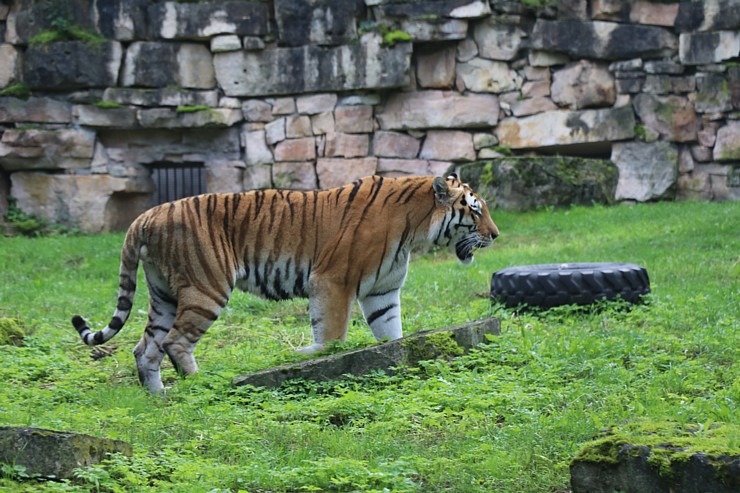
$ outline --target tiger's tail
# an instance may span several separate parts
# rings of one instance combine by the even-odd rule
[[[98,332],[93,332],[82,317],[78,315],[72,316],[72,324],[79,334],[83,342],[88,345],[93,346],[105,343],[116,335],[126,323],[132,309],[135,292],[138,267],[140,256],[140,230],[135,223],[128,231],[122,248],[119,278],[119,286],[118,301],[115,312],[107,326]]]

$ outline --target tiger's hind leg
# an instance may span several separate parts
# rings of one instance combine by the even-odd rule
[[[344,341],[347,333],[351,305],[354,300],[354,292],[341,284],[334,281],[328,276],[312,276],[309,281],[309,310],[310,320],[314,342],[312,345],[296,350],[303,354],[311,354],[323,349],[326,343],[333,340]]]
[[[228,300],[230,291],[218,300],[202,293],[195,288],[184,288],[178,297],[177,313],[172,328],[165,337],[162,344],[164,351],[169,357],[179,374],[183,376],[192,375],[199,370],[193,354],[197,343],[218,317]]]
[[[177,302],[171,293],[163,277],[157,272],[145,266],[146,275],[150,298],[148,319],[144,334],[133,351],[136,359],[138,374],[141,384],[149,389],[151,393],[157,394],[163,392],[163,385],[161,380],[160,369],[164,355],[163,342],[173,325],[177,309]]]

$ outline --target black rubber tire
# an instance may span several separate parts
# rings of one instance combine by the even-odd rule
[[[571,304],[587,305],[602,299],[613,300],[619,297],[628,302],[635,303],[639,302],[642,296],[650,292],[649,276],[646,269],[639,265],[627,263],[569,263],[565,264],[547,264],[519,266],[502,269],[493,274],[491,284],[491,299],[502,302],[506,307],[515,307],[523,305],[545,308]]]

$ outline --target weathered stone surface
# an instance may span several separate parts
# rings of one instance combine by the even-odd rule
[[[680,175],[677,182],[677,198],[681,200],[740,200],[740,168],[730,165],[708,164],[698,164],[690,172]]]
[[[712,32],[682,33],[679,38],[679,55],[681,63],[685,65],[698,65],[716,63],[736,58],[740,52],[740,31],[715,31]]]
[[[147,8],[150,0],[108,0],[93,2],[91,17],[96,20],[96,25],[101,34],[107,38],[122,41],[129,41],[146,38],[147,16]]]
[[[285,129],[287,138],[309,137],[313,135],[310,116],[304,115],[290,115],[285,117]]]
[[[528,81],[523,84],[521,90],[521,94],[523,98],[527,98],[546,97],[550,96],[551,91],[550,86],[550,79],[532,81]]]
[[[520,76],[504,62],[487,60],[482,58],[475,58],[470,61],[458,64],[457,72],[467,89],[474,92],[485,92],[500,93],[512,91],[519,89],[523,82]]]
[[[0,166],[7,171],[30,170],[57,170],[89,167],[93,155],[95,138],[94,132],[80,129],[65,129],[53,130],[31,129],[8,129],[3,133],[0,142]]]
[[[94,465],[108,458],[108,454],[119,453],[128,456],[133,455],[133,447],[126,442],[87,435],[36,428],[15,427],[1,426],[0,431],[0,463],[10,464],[24,467],[27,475],[60,480],[74,478],[74,469]]]
[[[659,96],[643,93],[634,97],[633,105],[638,116],[646,127],[655,131],[668,140],[676,142],[687,142],[696,140],[699,127],[699,123],[693,106],[687,98],[679,96]]]
[[[292,97],[279,97],[281,98],[270,99],[266,100],[272,104],[272,115],[286,115],[291,114],[295,112],[297,108],[296,99]]]
[[[415,366],[421,361],[443,358],[447,359],[460,355],[480,344],[486,342],[488,337],[500,334],[500,320],[491,318],[453,327],[416,333],[394,341],[292,364],[235,377],[232,381],[234,386],[250,385],[261,387],[277,387],[288,380],[300,378],[315,381],[325,381],[342,379],[346,374],[360,376],[373,371],[383,370],[388,373],[392,373],[402,367]]]
[[[398,132],[388,131],[376,131],[373,136],[373,155],[381,157],[414,158],[418,155],[420,145],[419,140],[407,134]]]
[[[616,191],[616,200],[633,200],[641,202],[666,198],[673,198],[678,174],[678,151],[675,145],[662,141],[651,143],[634,142],[624,143],[617,143],[613,145],[611,159],[619,169],[619,180]]]
[[[96,127],[125,128],[135,127],[137,125],[136,114],[136,110],[130,107],[112,108],[102,108],[92,105],[74,105],[73,112],[74,121],[80,125]]]
[[[478,47],[475,41],[471,39],[466,39],[461,41],[456,44],[456,57],[457,61],[464,62],[468,61],[475,57],[479,54]]]
[[[205,106],[214,107],[218,106],[218,91],[214,90],[191,90],[166,87],[154,89],[124,88],[110,87],[105,89],[103,96],[103,100],[126,105],[147,106]]]
[[[501,145],[515,149],[545,147],[589,143],[610,142],[633,138],[634,134],[635,119],[631,108],[627,107],[622,108],[575,111],[557,111],[542,113],[520,119],[512,118],[506,119],[499,123],[496,133]]]
[[[238,161],[230,161],[226,162],[213,162],[206,166],[205,174],[206,192],[211,193],[237,193],[243,191],[243,175],[245,167],[245,163]]]
[[[557,71],[553,75],[552,90],[552,98],[555,103],[575,109],[581,109],[591,107],[612,106],[616,99],[616,89],[614,79],[605,64],[594,63],[586,60],[582,60],[578,62],[572,63]]]
[[[367,156],[369,147],[369,136],[366,134],[352,134],[337,132],[326,136],[324,156],[329,157],[360,157]]]
[[[249,122],[268,122],[272,121],[272,108],[270,104],[261,100],[252,99],[242,102],[242,112],[245,120]]]
[[[305,138],[289,139],[283,140],[277,144],[274,150],[274,156],[276,161],[310,161],[316,159],[316,154],[315,141],[313,137],[303,137]]]
[[[337,132],[354,133],[367,133],[372,132],[374,128],[373,109],[371,106],[352,105],[354,106],[338,106],[334,112],[335,120],[335,124]]]
[[[286,132],[285,127],[286,117],[281,117],[265,125],[266,138],[267,144],[274,145],[286,139]]]
[[[35,97],[31,97],[27,99],[23,99],[11,97],[0,97],[0,122],[7,123],[69,123],[72,118],[72,106],[70,103],[49,98]]]
[[[672,423],[650,423],[648,429],[642,430],[630,423],[605,431],[595,440],[586,444],[570,466],[572,493],[612,493],[616,491],[628,493],[649,492],[664,493],[696,493],[700,492],[727,493],[735,492],[740,486],[740,456],[713,450],[702,450],[700,440],[714,439],[712,426],[699,431],[690,426],[683,426]],[[638,428],[634,436],[623,435],[618,428]],[[693,439],[698,433],[702,438]]]
[[[12,82],[17,79],[18,64],[19,58],[18,53],[15,47],[10,44],[0,44],[0,89],[7,86]]]
[[[234,34],[242,36],[260,36],[268,33],[269,12],[267,3],[254,1],[194,2],[179,2],[170,1],[151,5],[148,10],[149,26],[151,38],[174,39],[207,39],[215,35],[224,34]]]
[[[558,108],[549,97],[535,97],[533,98],[529,98],[516,101],[512,106],[512,114],[517,117],[521,117],[549,111],[556,111]]]
[[[740,161],[740,121],[730,121],[724,126],[717,131],[716,140],[713,157],[715,161]]]
[[[615,165],[607,160],[577,158],[561,156],[535,156],[531,157],[501,157],[460,166],[458,170],[462,180],[472,185],[480,193],[493,198],[497,207],[506,210],[527,211],[549,206],[590,205],[596,203],[609,204],[614,202],[618,176],[618,171]],[[482,176],[492,176],[491,181],[483,180]]]
[[[725,74],[715,73],[708,73],[696,77],[698,90],[694,104],[696,111],[702,113],[711,113],[732,111],[733,105],[732,95],[728,79]]]
[[[737,7],[736,0],[691,0],[680,2],[678,15],[675,21],[675,27],[682,31],[737,30],[740,26],[740,11]]]
[[[422,92],[394,93],[389,98],[382,112],[376,115],[382,129],[390,130],[409,129],[442,128],[474,128],[495,126],[498,121],[499,105],[497,96],[483,94],[473,94],[461,95],[455,92],[439,91],[424,91]]]
[[[311,116],[311,124],[313,135],[323,135],[335,132],[336,128],[333,112],[323,112]]]
[[[35,36],[46,31],[52,31],[57,27],[53,24],[61,17],[70,26],[77,26],[92,32],[94,28],[89,13],[92,0],[70,0],[61,5],[53,1],[23,0],[16,0],[9,13],[8,20],[8,32],[6,36],[7,41],[16,44],[27,44]]]
[[[563,53],[575,58],[615,60],[658,56],[672,53],[677,46],[676,37],[669,31],[660,27],[623,24],[602,21],[586,22],[574,20],[552,21],[540,19],[536,22],[532,35],[531,44],[532,48]]]
[[[524,37],[527,35],[518,25],[518,19],[512,19],[504,17],[495,16],[491,16],[476,24],[473,31],[474,38],[479,50],[479,56],[487,59],[509,61],[516,58],[522,46]]]
[[[243,190],[247,190],[273,188],[272,175],[272,165],[252,165],[246,167],[243,174]]]
[[[409,34],[414,42],[432,42],[458,40],[465,39],[468,29],[468,23],[466,20],[454,19],[438,19],[433,20],[411,19],[404,19],[401,23],[401,30]]]
[[[450,130],[430,130],[427,134],[419,156],[421,159],[447,161],[470,161],[475,160],[476,156],[472,136],[469,132]]]
[[[238,35],[222,35],[213,37],[211,40],[210,47],[210,51],[214,53],[218,52],[222,52],[235,51],[242,49],[242,45],[241,40]]]
[[[361,43],[336,47],[324,47],[309,45],[297,48],[280,48],[268,49],[258,52],[233,52],[216,54],[214,60],[218,82],[228,96],[254,96],[329,91],[344,91],[368,88],[384,88],[406,86],[409,81],[411,47],[410,43],[401,43],[391,47],[381,46],[381,38],[377,36],[366,36]]]
[[[430,161],[419,159],[380,158],[377,165],[376,174],[387,177],[394,177],[416,175],[426,175],[443,176],[452,163],[446,163],[440,171],[436,165],[439,161]]]
[[[338,98],[336,94],[310,94],[312,95],[300,96],[296,98],[295,108],[299,113],[304,114],[312,115],[323,112],[328,112],[333,111],[336,106]]]
[[[205,45],[193,43],[138,42],[134,42],[127,49],[123,67],[122,86],[133,86],[153,88],[163,88],[169,86],[179,86],[184,88],[201,89],[210,89],[215,87],[215,78],[213,64],[213,56]],[[239,52],[230,52],[219,56],[224,56]]]
[[[356,39],[358,35],[356,28],[358,18],[362,13],[364,6],[362,0],[275,0],[274,12],[278,30],[278,41],[281,46],[296,46],[312,44],[321,45],[332,45],[347,44]]]
[[[677,17],[679,9],[679,3],[669,3],[655,2],[648,0],[633,0],[630,5],[629,20],[634,23],[656,25],[668,27],[673,27]]]
[[[150,177],[138,179],[117,178],[109,175],[78,175],[52,174],[22,171],[11,174],[12,192],[19,208],[25,211],[67,226],[77,228],[84,232],[99,232],[125,229],[138,215],[151,206],[152,184]]]
[[[150,109],[140,109],[137,113],[137,120],[142,127],[155,128],[192,128],[215,127],[229,127],[242,120],[243,117],[240,109],[226,108],[212,108],[195,111],[179,111],[173,108],[152,108]]]
[[[272,167],[272,178],[273,186],[285,189],[310,190],[314,190],[318,188],[315,166],[313,162],[276,162]]]
[[[452,87],[455,81],[455,63],[456,49],[454,45],[450,45],[441,49],[436,45],[422,45],[415,51],[416,63],[416,78],[419,85],[424,88],[443,89],[447,89]]]
[[[568,55],[551,51],[539,50],[530,50],[528,57],[528,61],[530,66],[538,68],[545,67],[550,67],[556,65],[561,65],[569,62],[570,60]]]
[[[377,164],[377,157],[365,157],[363,158],[346,159],[336,158],[318,158],[316,165],[316,171],[319,181],[319,186],[323,189],[333,188],[350,183],[359,178],[376,174]]]
[[[265,130],[259,130],[249,131],[245,130],[242,134],[242,142],[245,149],[246,159],[246,165],[271,164],[273,161],[273,153],[267,145],[265,135]]]
[[[104,42],[98,45],[94,45],[78,41],[66,41],[34,46],[30,46],[24,55],[22,64],[23,80],[31,89],[69,90],[81,88],[113,86],[117,84],[122,55],[122,49],[121,44],[115,41]]]

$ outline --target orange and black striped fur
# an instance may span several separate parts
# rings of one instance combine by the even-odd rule
[[[340,188],[312,192],[261,190],[232,194],[205,194],[157,206],[140,215],[129,228],[122,248],[118,302],[113,318],[103,330],[94,333],[79,315],[71,320],[85,344],[95,345],[108,341],[124,326],[132,308],[139,262],[143,264],[151,302],[144,335],[134,349],[140,381],[154,393],[163,391],[159,367],[166,353],[183,376],[198,371],[193,352],[198,341],[217,318],[236,288],[276,300],[307,296],[314,343],[301,351],[309,353],[319,350],[329,341],[345,339],[352,301],[358,300],[367,322],[377,340],[401,338],[400,289],[406,277],[410,252],[415,245],[430,243],[453,248],[461,262],[471,262],[474,249],[490,245],[498,233],[485,202],[468,186],[452,175],[446,179],[440,177],[364,178]]]

